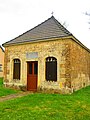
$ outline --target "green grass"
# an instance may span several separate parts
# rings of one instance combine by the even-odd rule
[[[14,90],[3,87],[3,78],[0,78],[0,97],[3,96],[10,95],[8,94],[13,94],[19,92],[16,90]]]
[[[31,94],[27,96],[21,97],[23,98],[18,98],[13,100],[5,101],[0,103],[0,120],[90,120],[90,86],[89,86],[74,93],[70,95],[52,94],[37,93]]]

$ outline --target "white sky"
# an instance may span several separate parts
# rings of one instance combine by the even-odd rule
[[[0,0],[0,45],[4,44],[3,43],[8,41],[14,38],[32,28],[49,18],[51,17],[51,13],[53,10],[54,14],[53,13],[54,17],[60,22],[66,22],[67,24],[67,29],[78,39],[86,46],[90,49],[90,28],[89,30],[90,25],[88,23],[90,20],[90,18],[84,14],[86,11],[90,12],[90,0]]]

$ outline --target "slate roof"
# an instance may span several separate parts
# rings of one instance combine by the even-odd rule
[[[28,31],[17,37],[16,38],[5,43],[3,45],[17,44],[19,43],[30,42],[43,40],[51,38],[64,37],[70,36],[71,34],[68,30],[57,21],[54,16],[51,16],[50,18],[40,24]]]

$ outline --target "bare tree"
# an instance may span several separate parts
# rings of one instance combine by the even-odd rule
[[[90,16],[90,13],[86,12],[85,14],[89,16]]]
[[[69,25],[65,20],[64,22],[60,21],[61,25],[63,25],[66,29]]]
[[[62,24],[66,29],[68,26],[69,26],[66,22],[65,20]]]
[[[90,17],[90,13],[86,12],[85,11],[85,15],[86,15]],[[88,23],[90,24],[90,18]],[[90,29],[90,28],[89,27],[89,29]]]

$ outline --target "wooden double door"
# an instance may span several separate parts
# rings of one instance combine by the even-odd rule
[[[37,61],[33,61],[31,62],[27,62],[27,90],[30,91],[36,91],[37,90],[37,86],[38,74],[38,62]]]

